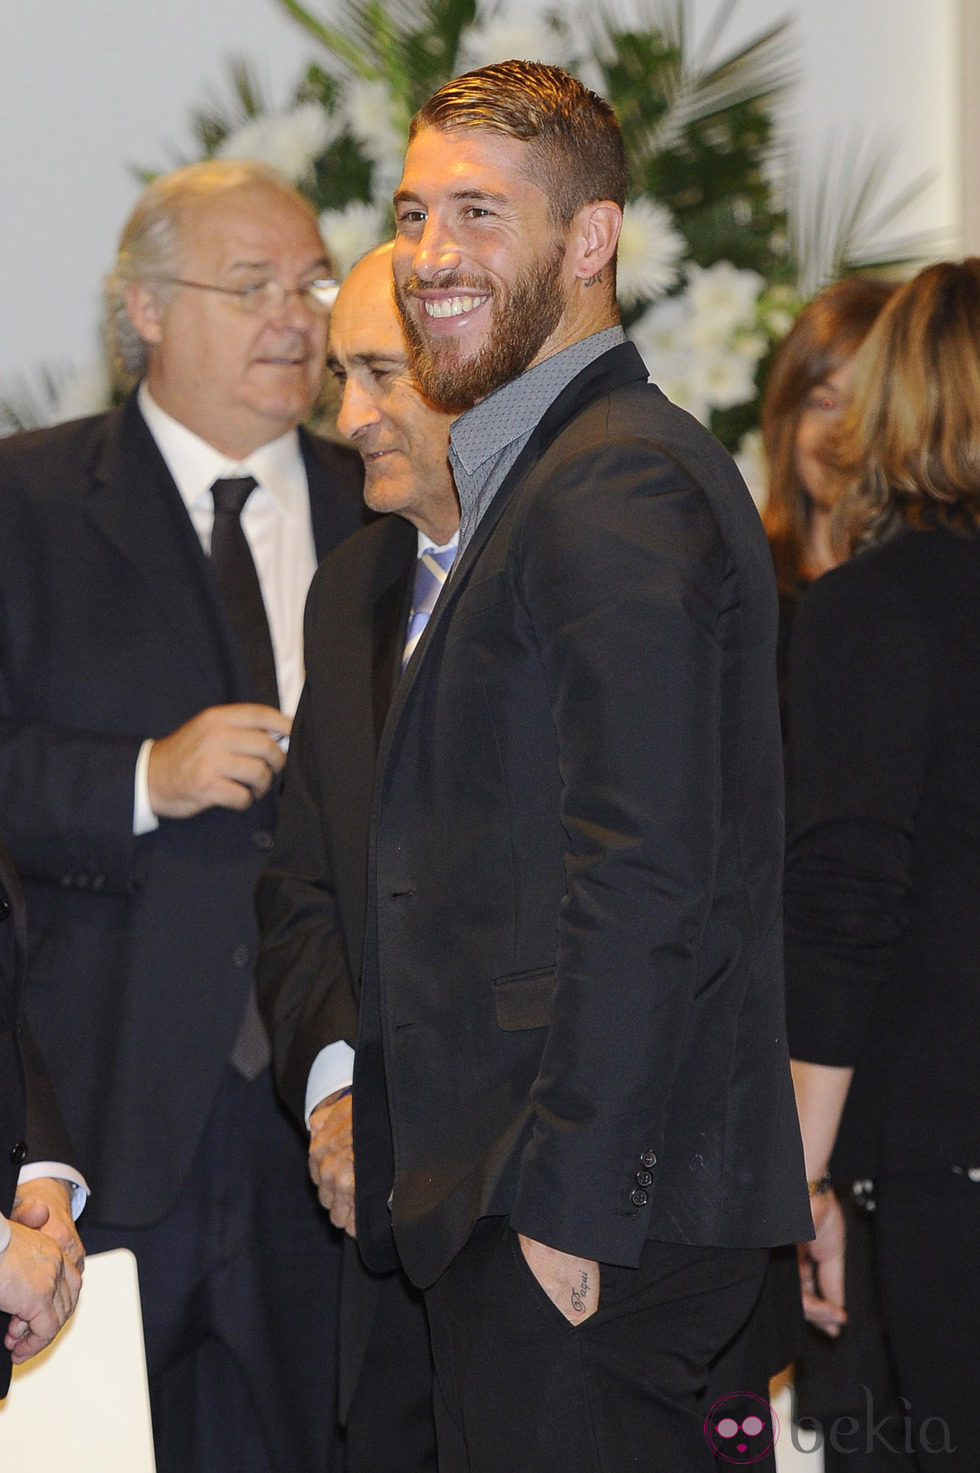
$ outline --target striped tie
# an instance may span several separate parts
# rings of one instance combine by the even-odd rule
[[[412,608],[402,660],[402,669],[407,664],[420,638],[454,561],[457,549],[455,545],[440,551],[428,549],[417,560],[413,591]]]

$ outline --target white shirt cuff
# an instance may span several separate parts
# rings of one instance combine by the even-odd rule
[[[322,1048],[314,1060],[309,1073],[305,1099],[305,1119],[308,1128],[313,1110],[326,1098],[337,1091],[350,1086],[353,1078],[354,1051],[343,1039]]]
[[[133,835],[137,836],[150,832],[159,827],[159,821],[151,806],[148,783],[148,767],[150,751],[153,745],[153,739],[147,739],[142,743],[139,753],[135,773],[134,805],[133,812]]]
[[[18,1183],[22,1185],[32,1180],[44,1177],[50,1177],[67,1183],[71,1193],[71,1208],[73,1220],[77,1220],[86,1204],[90,1190],[84,1178],[76,1169],[61,1162],[43,1161],[30,1163],[22,1167],[18,1175]]]

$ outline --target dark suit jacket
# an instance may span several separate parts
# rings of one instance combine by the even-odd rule
[[[299,1121],[304,1121],[306,1085],[311,1065],[322,1047],[342,1039],[354,1045],[364,929],[368,845],[375,752],[392,695],[404,641],[405,605],[417,551],[416,528],[398,516],[380,519],[340,546],[321,564],[310,590],[306,613],[306,682],[295,720],[275,842],[256,893],[263,938],[258,970],[259,1003],[273,1042],[274,1065],[281,1094]]]
[[[71,1154],[49,1082],[23,1020],[22,1009],[26,949],[26,925],[22,890],[7,851],[0,845],[0,1212],[8,1215],[14,1200],[21,1164],[32,1161],[68,1162]],[[0,1345],[0,1398],[6,1394],[10,1371],[9,1353]],[[5,1332],[8,1316],[0,1314],[0,1342]]]
[[[272,795],[243,815],[216,808],[134,839],[132,817],[135,762],[143,738],[164,736],[206,706],[250,699],[248,680],[225,617],[210,566],[154,442],[132,397],[120,411],[0,442],[0,501],[5,511],[0,544],[0,810],[29,901],[31,986],[27,1008],[75,1142],[78,1162],[93,1186],[92,1215],[103,1224],[133,1228],[158,1220],[172,1204],[188,1169],[239,1027],[258,945],[252,891],[271,844],[276,802]],[[316,547],[321,556],[361,524],[360,463],[355,454],[303,434]]]
[[[375,753],[399,668],[418,542],[414,526],[393,515],[377,521],[341,545],[322,563],[311,587],[305,619],[306,682],[294,725],[275,842],[256,894],[262,934],[257,976],[259,1005],[273,1043],[273,1062],[280,1093],[299,1121],[304,1122],[306,1085],[311,1065],[322,1047],[342,1039],[354,1044],[364,928],[368,842]],[[345,1420],[372,1342],[380,1280],[364,1271],[351,1240],[346,1238],[341,1313],[341,1354],[339,1358],[339,1408]],[[409,1395],[426,1371],[420,1364],[406,1371],[396,1392]]]
[[[810,1222],[784,1032],[780,912],[782,830],[780,737],[775,682],[776,593],[763,529],[731,461],[704,430],[650,386],[636,350],[623,345],[585,369],[550,408],[461,558],[395,696],[379,751],[354,1101],[359,1242],[374,1264],[390,1263],[389,1221],[407,1274],[422,1287],[434,1281],[484,1214],[508,1214],[515,1229],[569,1252],[632,1266],[646,1238],[736,1247],[806,1238]]]

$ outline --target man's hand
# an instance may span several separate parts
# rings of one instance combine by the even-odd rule
[[[11,1237],[7,1247],[0,1255],[0,1307],[11,1314],[10,1322],[4,1341],[15,1363],[21,1363],[36,1354],[52,1341],[75,1307],[81,1283],[80,1271],[63,1255],[54,1238],[45,1233],[10,1220]]]
[[[811,1198],[816,1237],[814,1241],[799,1245],[798,1252],[804,1313],[807,1320],[832,1338],[837,1338],[847,1319],[844,1287],[845,1226],[842,1210],[834,1192],[829,1192]]]
[[[334,1094],[317,1106],[310,1115],[311,1137],[309,1151],[309,1172],[317,1187],[320,1204],[328,1211],[332,1223],[356,1238],[354,1195],[355,1186],[352,1129],[352,1101],[350,1093]]]
[[[18,1187],[11,1215],[11,1220],[43,1232],[54,1240],[65,1256],[81,1274],[84,1266],[84,1249],[71,1214],[71,1188],[64,1180],[42,1176],[22,1184]]]
[[[520,1244],[528,1265],[543,1290],[566,1318],[573,1324],[583,1323],[599,1308],[600,1274],[598,1262],[565,1253],[523,1235],[519,1235]]]
[[[275,776],[281,772],[286,758],[278,739],[290,734],[291,718],[269,706],[252,702],[204,709],[171,734],[154,742],[150,750],[147,777],[151,808],[158,817],[187,818],[215,805],[243,811],[267,792]]]

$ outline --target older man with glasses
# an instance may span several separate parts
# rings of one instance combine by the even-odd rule
[[[321,389],[333,271],[310,207],[277,173],[257,165],[214,161],[178,170],[147,187],[124,230],[108,294],[116,354],[138,385],[116,411],[0,443],[0,496],[6,511],[0,561],[0,812],[27,890],[31,960],[28,1015],[49,1062],[80,1165],[93,1187],[87,1248],[132,1247],[139,1265],[159,1473],[320,1473],[343,1466],[332,1401],[337,1245],[305,1177],[305,1141],[278,1109],[251,986],[257,944],[252,892],[271,842],[284,749],[303,678],[301,625],[306,589],[318,560],[362,522],[359,457],[299,429]]]

